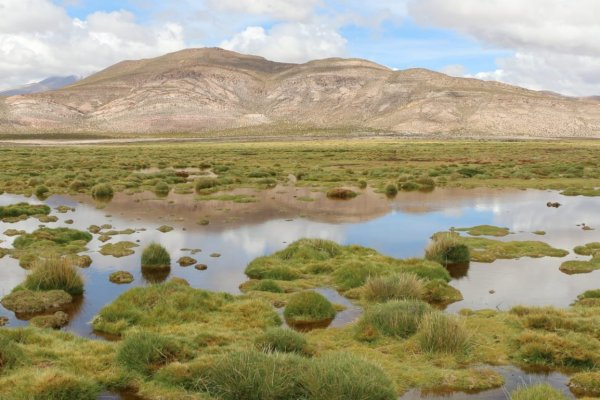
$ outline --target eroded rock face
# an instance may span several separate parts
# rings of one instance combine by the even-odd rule
[[[4,98],[0,98],[0,132],[126,132],[147,133],[170,132],[192,132],[266,125],[282,126],[291,124],[296,127],[353,127],[360,130],[374,129],[407,134],[423,134],[444,133],[455,135],[518,136],[600,136],[600,100],[591,98],[580,99],[527,90],[499,83],[453,77],[422,69],[395,71],[365,60],[328,59],[299,64],[283,64],[219,49],[189,49],[152,59],[122,62],[59,91]]]

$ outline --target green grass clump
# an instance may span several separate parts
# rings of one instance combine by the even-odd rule
[[[582,372],[573,375],[570,380],[569,385],[570,390],[579,396],[583,396],[596,397],[600,396],[600,372]]]
[[[575,332],[567,332],[563,334],[551,333],[540,331],[526,330],[516,337],[514,343],[516,350],[513,356],[518,362],[527,366],[558,368],[567,368],[575,370],[587,370],[595,368],[600,364],[600,341],[593,337],[583,334]]]
[[[336,312],[331,302],[321,294],[313,291],[304,291],[293,295],[288,302],[284,311],[284,318],[291,324],[304,324],[321,322],[334,319]]]
[[[303,375],[302,383],[306,392],[306,398],[312,400],[319,400],[323,399],[336,400],[362,399],[367,400],[393,400],[397,398],[393,383],[379,367],[352,354],[345,352],[341,353],[330,353],[314,360]]]
[[[65,400],[69,399],[88,400],[96,400],[101,388],[101,387],[91,380],[57,370],[51,369],[52,370],[40,372],[30,386],[23,389],[22,397],[17,398],[25,398],[33,400]]]
[[[432,240],[425,251],[425,258],[429,260],[435,261],[445,265],[450,264],[455,264],[468,263],[470,260],[470,251],[467,245],[463,244],[460,237],[458,235],[451,233],[447,233],[445,234],[437,234],[433,236]]]
[[[44,199],[47,195],[49,192],[49,188],[43,185],[40,185],[35,188],[34,193],[38,199]]]
[[[466,232],[472,236],[491,236],[500,237],[507,236],[510,232],[508,228],[503,227],[499,227],[488,225],[480,225],[476,226],[467,228],[458,228],[454,230],[457,231]]]
[[[222,330],[229,338],[233,332],[242,334],[249,329],[264,329],[281,324],[281,320],[268,302],[262,300],[237,298],[225,293],[215,293],[192,288],[184,282],[172,280],[167,282],[144,287],[136,287],[125,292],[112,303],[104,307],[92,321],[93,328],[98,331],[116,335],[121,335],[131,328],[143,328],[162,329],[169,333],[177,330],[181,324],[189,331],[196,324],[198,331],[205,331],[209,326],[212,333]]]
[[[583,246],[578,246],[574,248],[574,252],[579,255],[592,256],[591,260],[575,260],[567,261],[561,264],[560,269],[563,273],[570,274],[588,273],[600,269],[600,243],[596,242],[590,243]]]
[[[267,292],[276,293],[283,293],[284,291],[274,280],[268,279],[264,279],[266,280],[261,280],[254,283],[250,286],[250,290]]]
[[[329,190],[326,194],[328,198],[335,199],[340,199],[345,200],[355,198],[358,194],[352,190],[343,188],[334,188]]]
[[[387,276],[373,277],[369,278],[363,288],[363,295],[366,300],[376,302],[385,302],[391,300],[422,299],[425,292],[423,281],[413,274],[409,273],[398,273]]]
[[[551,386],[547,384],[537,384],[531,386],[520,388],[514,391],[510,395],[510,400],[565,400],[568,398],[559,391],[555,389]]]
[[[321,239],[302,239],[291,244],[285,249],[275,254],[283,260],[289,260],[291,259],[308,261],[309,260],[326,260],[335,257],[340,254],[342,250],[342,246],[332,241]]]
[[[385,188],[385,192],[386,196],[390,197],[394,197],[397,195],[398,191],[398,187],[394,184],[388,184]]]
[[[421,348],[425,351],[429,352],[438,353],[459,354],[468,352],[471,345],[471,336],[462,320],[457,317],[435,311],[425,315],[419,327],[418,333],[418,337]]]
[[[182,360],[185,356],[185,352],[183,346],[171,337],[167,337],[151,332],[141,332],[128,335],[121,343],[117,355],[118,362],[129,371],[133,371],[145,376],[151,376],[156,370],[165,365],[176,360]]]
[[[170,191],[170,188],[167,182],[161,181],[160,181],[154,186],[153,190],[157,195],[164,196],[168,195]]]
[[[30,290],[37,291],[61,290],[72,295],[81,295],[84,291],[84,281],[77,267],[73,265],[72,260],[64,258],[52,258],[35,261],[32,265],[32,271],[27,277],[22,286]]]
[[[16,342],[8,338],[0,337],[0,374],[13,368],[23,363],[25,359],[25,355],[23,351]]]
[[[92,187],[91,192],[92,197],[96,199],[108,199],[113,197],[114,193],[114,191],[111,185],[105,183],[101,183],[96,185]]]
[[[432,239],[431,250],[427,253],[434,257],[444,257],[444,252],[439,250],[448,246],[445,242],[465,245],[468,247],[471,261],[488,263],[500,259],[515,259],[523,257],[527,257],[538,258],[547,256],[550,257],[564,257],[570,253],[566,250],[554,248],[546,243],[538,241],[503,241],[480,237],[462,237],[454,232],[440,232],[433,235]],[[460,254],[465,253],[461,250]],[[457,261],[458,264],[463,261]]]
[[[169,253],[164,247],[157,243],[153,243],[146,247],[143,252],[141,259],[142,268],[151,269],[166,269],[170,268],[171,262],[171,258]]]
[[[307,361],[302,357],[293,354],[277,353],[268,354],[255,350],[240,352],[234,352],[222,356],[214,362],[202,367],[197,373],[201,376],[195,380],[201,385],[196,390],[206,391],[209,395],[224,400],[273,400],[296,399],[304,398],[304,390],[301,383],[303,369]]]
[[[72,244],[77,245],[81,243],[86,243],[92,240],[92,236],[89,232],[80,231],[68,228],[40,228],[32,233],[19,236],[14,242],[13,245],[16,249],[26,249],[30,247],[35,247],[48,242],[62,246],[68,246]]]
[[[300,333],[290,329],[278,328],[269,328],[266,332],[255,339],[255,346],[260,350],[268,352],[276,351],[277,352],[287,353],[306,354],[308,350],[308,344],[306,338]]]
[[[598,255],[599,258],[600,256],[600,242],[593,242],[582,246],[578,246],[574,248],[574,252],[579,255],[590,256],[594,256]]]
[[[46,205],[33,205],[26,203],[18,203],[4,206],[0,206],[0,219],[4,220],[8,218],[26,218],[30,216],[37,215],[47,215],[51,212],[51,208]]]
[[[402,338],[407,338],[415,334],[419,326],[424,315],[432,310],[426,302],[418,300],[399,300],[371,306],[366,309],[357,326],[357,337],[362,340],[374,340],[382,336]]]
[[[218,186],[218,180],[213,178],[198,178],[194,184],[195,190],[197,193],[202,191],[202,190],[214,188],[214,187]]]

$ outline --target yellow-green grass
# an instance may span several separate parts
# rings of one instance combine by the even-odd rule
[[[456,228],[453,230],[461,232],[465,232],[472,236],[493,236],[500,237],[507,236],[510,232],[508,228],[502,227],[498,227],[490,225],[479,225],[474,227],[462,228]]]
[[[331,320],[335,317],[336,311],[332,303],[322,295],[313,291],[302,291],[291,296],[284,310],[284,317],[289,324],[308,324],[321,322]]]
[[[99,251],[102,255],[108,256],[112,256],[118,258],[128,256],[134,254],[134,248],[140,246],[135,243],[127,241],[123,241],[121,242],[113,243],[109,243],[102,245]]]
[[[510,400],[566,400],[567,398],[565,395],[548,384],[534,384],[534,385],[523,387],[518,389],[514,391],[510,394]]]
[[[275,183],[287,184],[290,173],[300,178],[295,185],[322,188],[369,186],[383,193],[387,184],[399,182],[432,185],[444,187],[500,187],[568,190],[566,194],[596,195],[594,188],[600,186],[600,162],[596,156],[599,145],[591,141],[539,141],[515,142],[483,141],[325,140],[317,142],[192,143],[178,144],[135,144],[136,152],[131,152],[131,145],[64,147],[10,147],[3,149],[1,157],[3,170],[0,174],[0,190],[11,193],[32,194],[36,186],[43,184],[52,193],[90,192],[97,185],[110,185],[114,192],[153,190],[160,181],[184,191],[194,190],[193,179],[177,175],[177,169],[191,167],[215,173],[217,178],[197,178],[215,180],[198,188],[201,192],[245,187],[266,188]],[[138,170],[151,167],[160,168],[157,172],[143,173]],[[268,177],[258,177],[254,171],[268,171]]]
[[[22,285],[23,288],[35,291],[42,291],[61,290],[73,295],[81,295],[84,291],[84,280],[78,269],[69,258],[62,257],[60,258],[51,258],[35,261],[31,267],[32,271],[26,278]]]
[[[166,269],[170,268],[171,262],[171,258],[169,253],[164,247],[157,243],[152,243],[144,249],[142,253],[141,260],[142,268],[147,269]]]

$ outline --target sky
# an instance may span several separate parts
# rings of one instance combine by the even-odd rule
[[[275,0],[4,0],[0,0],[0,90],[41,80],[50,76],[89,75],[122,60],[148,58],[191,47],[220,47],[243,53],[259,55],[274,61],[302,63],[314,59],[333,57],[365,58],[395,69],[422,67],[457,76],[500,81],[536,90],[547,90],[574,96],[600,95],[600,0]]]

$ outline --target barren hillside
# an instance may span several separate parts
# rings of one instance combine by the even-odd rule
[[[600,100],[593,98],[571,98],[549,93],[532,91],[499,83],[452,77],[422,69],[395,71],[365,60],[347,59],[328,59],[299,64],[275,63],[259,57],[243,55],[219,49],[190,49],[147,60],[125,61],[60,90],[43,93],[0,98],[0,132],[30,133],[41,132],[147,133],[198,132],[260,125],[297,124],[301,126],[387,131],[408,134],[445,134],[574,137],[600,137]]]

